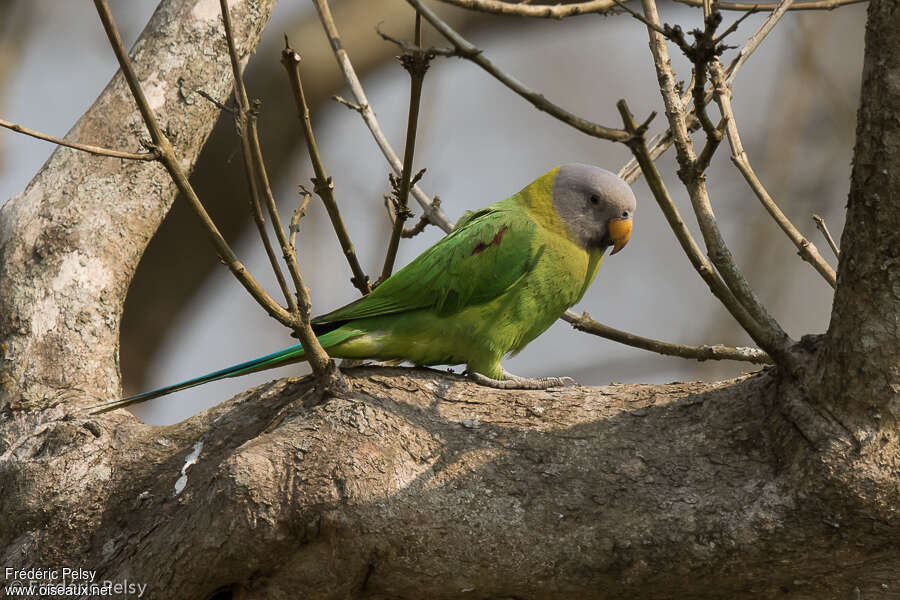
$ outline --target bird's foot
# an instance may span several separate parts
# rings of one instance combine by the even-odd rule
[[[480,385],[497,389],[514,389],[543,390],[551,388],[577,385],[577,383],[572,377],[552,377],[530,378],[522,377],[514,375],[502,368],[503,379],[501,380],[491,378],[476,372],[467,372],[468,377]]]

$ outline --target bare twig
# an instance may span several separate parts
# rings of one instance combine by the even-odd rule
[[[100,156],[105,156],[130,160],[153,161],[160,159],[160,154],[158,150],[151,148],[149,152],[145,153],[134,153],[115,150],[69,141],[36,131],[8,121],[0,119],[0,126],[25,135],[64,146],[83,151]]]
[[[812,217],[817,227],[824,237],[831,248],[836,258],[840,259],[840,251],[838,246],[832,236],[823,218],[819,215],[813,214]]]
[[[242,155],[249,186],[254,217],[255,222],[273,271],[291,312],[298,311],[298,299],[304,311],[302,317],[309,320],[309,303],[308,295],[304,298],[305,287],[303,285],[295,255],[290,251],[276,206],[260,149],[255,107],[251,108],[243,78],[243,68],[240,63],[235,44],[227,0],[220,0],[220,7],[223,18],[224,30],[235,82],[234,95],[238,109],[235,113],[235,121],[237,132],[241,140]],[[269,239],[261,209],[261,199],[264,195],[266,202],[266,207],[295,287],[296,298],[290,291]]]
[[[754,35],[749,38],[733,61],[728,65],[726,82],[730,84],[734,79],[739,68],[754,51],[777,23],[788,9],[794,4],[794,0],[782,0],[767,18]]]
[[[242,157],[245,170],[245,175],[248,183],[249,201],[253,218],[275,277],[288,305],[288,310],[294,313],[297,309],[296,300],[289,288],[276,256],[267,232],[261,206],[260,178],[252,156],[251,141],[251,134],[248,125],[252,118],[243,106],[235,115],[235,123],[237,132],[241,142]]]
[[[346,51],[343,46],[329,7],[327,0],[313,0],[337,61],[357,103],[353,105],[344,100],[344,103],[360,113],[380,149],[396,175],[400,175],[402,168],[401,161],[390,145],[379,125],[374,112],[370,106],[367,98]],[[440,209],[432,206],[430,198],[417,186],[413,186],[411,192],[431,222],[446,232],[452,231],[453,225]]]
[[[256,301],[274,318],[286,326],[294,328],[295,322],[294,316],[272,299],[256,281],[239,260],[216,227],[191,186],[186,175],[179,163],[173,147],[161,130],[140,86],[105,0],[93,0],[121,69],[156,148],[160,154],[160,160],[166,168],[180,192],[200,219],[207,234],[221,259]]]
[[[793,3],[789,10],[795,11],[812,10],[832,10],[844,6],[866,2],[869,0],[812,0],[810,1]],[[777,10],[778,3],[752,3],[730,2],[716,2],[715,7],[719,10],[725,10],[744,11],[748,10],[761,11],[772,11]],[[673,1],[692,6],[699,7],[703,7],[703,0],[675,0]]]
[[[617,6],[626,12],[635,19],[642,23],[646,26],[654,29],[663,35],[668,37],[670,33],[658,25],[654,24],[647,20],[644,16],[627,6],[627,0],[612,0]]]
[[[332,180],[327,174],[320,156],[311,124],[309,108],[304,95],[299,68],[301,57],[289,44],[285,35],[286,48],[282,51],[282,63],[289,77],[300,120],[305,137],[308,151],[315,173],[314,190],[322,199],[353,275],[351,282],[363,294],[367,294],[370,290],[369,280],[361,268],[352,243],[334,197]]]
[[[563,4],[558,2],[530,5],[530,0],[516,3],[500,0],[439,0],[445,3],[471,10],[491,14],[539,18],[558,19],[592,13],[609,13],[618,3],[613,0],[596,0]],[[790,10],[832,10],[839,7],[864,2],[868,0],[811,0],[804,2],[797,2]],[[716,2],[715,6],[718,10],[741,11],[751,10],[758,11],[775,10],[775,3]],[[703,7],[705,0],[674,0],[691,6]]]
[[[361,114],[364,110],[363,107],[353,102],[349,101],[338,95],[333,95],[332,99],[345,106]]]
[[[832,287],[836,287],[836,273],[821,256],[814,245],[801,234],[775,203],[753,170],[740,138],[730,99],[730,92],[724,81],[724,75],[719,61],[714,61],[710,66],[713,81],[716,91],[716,100],[727,123],[727,133],[732,152],[732,160],[760,201],[763,206],[798,249],[800,256],[812,265]]]
[[[647,183],[680,245],[695,269],[708,286],[710,290],[741,325],[753,338],[762,337],[759,326],[735,297],[718,275],[691,234],[673,201],[663,181],[647,148],[643,136],[624,100],[620,100],[617,104],[626,129],[632,133],[632,137],[626,144],[630,148],[646,178]]]
[[[707,192],[704,174],[696,172],[696,158],[688,131],[686,112],[677,91],[664,37],[652,28],[648,28],[651,50],[669,125],[673,133],[679,167],[678,174],[686,187],[711,260],[729,289],[752,317],[757,326],[747,330],[756,343],[774,358],[780,364],[791,366],[793,361],[787,349],[794,343],[762,304],[735,263],[730,251],[722,238]],[[659,24],[659,20],[655,0],[642,0],[645,15],[652,23]]]
[[[739,69],[753,53],[771,29],[772,18],[771,14],[757,31],[740,50],[739,55],[740,60],[734,60],[726,70],[727,80],[729,84],[734,80]],[[654,160],[664,153],[674,143],[674,137],[670,128],[664,132],[656,136],[649,143],[650,153]],[[641,175],[636,162],[633,158],[620,170],[619,175],[631,184]],[[687,86],[681,98],[682,105],[687,106],[693,96],[694,82],[692,78],[691,85]],[[696,112],[693,108],[687,115],[689,132],[700,125],[693,117]],[[745,5],[741,10],[755,10],[758,6],[762,10],[767,10],[766,5]],[[705,90],[704,102],[709,102],[713,95],[713,88]],[[703,3],[699,1],[690,4],[700,7]],[[717,3],[717,8],[722,8],[721,3]],[[782,10],[777,18],[783,14]],[[796,6],[794,3],[788,6]],[[780,5],[772,5],[773,8]]]
[[[475,63],[507,87],[525,99],[538,109],[593,137],[620,142],[626,141],[630,135],[623,130],[606,127],[581,118],[546,99],[543,95],[529,88],[515,78],[499,68],[483,55],[482,51],[466,40],[419,0],[406,0],[411,5],[455,47],[460,57]]]
[[[272,252],[267,233],[263,224],[260,232],[274,271],[287,300],[289,309],[296,317],[296,324],[293,328],[295,335],[300,339],[313,372],[327,389],[347,389],[348,385],[333,361],[320,344],[310,324],[311,310],[311,299],[302,277],[294,248],[288,239],[280,218],[265,167],[260,145],[255,115],[255,107],[251,109],[243,79],[243,71],[236,52],[227,0],[220,0],[220,4],[235,83],[235,96],[239,109],[240,124],[246,127],[241,136],[245,164],[256,211],[262,221],[259,206],[260,195],[265,198],[267,210],[295,288],[296,300],[289,292],[279,265]]]
[[[191,186],[169,140],[162,132],[148,103],[134,71],[115,24],[106,0],[93,0],[118,62],[154,144],[160,154],[160,160],[166,168],[180,192],[200,219],[208,236],[222,260],[261,307],[276,320],[296,331],[300,330],[303,334],[302,340],[311,365],[319,380],[326,389],[345,388],[346,384],[334,364],[322,350],[307,320],[300,319],[296,313],[289,312],[268,295],[239,260],[216,227]]]
[[[392,43],[397,46],[406,53],[421,52],[427,55],[430,59],[437,56],[454,57],[458,57],[459,55],[456,49],[451,47],[444,48],[442,47],[430,47],[426,48],[421,46],[420,43],[411,43],[405,40],[393,37],[381,29],[380,24],[376,24],[375,31],[384,40]]]
[[[525,3],[514,4],[498,0],[440,0],[443,2],[463,8],[491,14],[508,15],[543,18],[557,19],[584,14],[609,12],[617,4],[611,0],[596,0],[566,4],[555,3],[551,5],[529,5]]]
[[[431,224],[426,215],[423,214],[413,227],[404,227],[401,234],[401,238],[411,238],[423,232],[428,225]],[[385,196],[385,205],[390,219],[393,225],[396,218],[394,211],[392,209],[391,196]],[[432,203],[436,206],[440,206],[441,201],[439,197],[435,196]]]
[[[291,219],[289,227],[290,234],[289,243],[292,252],[296,255],[297,251],[296,244],[296,236],[299,231],[299,227],[300,221],[305,214],[311,199],[311,193],[301,186],[301,190],[303,199],[294,212]]]
[[[718,344],[714,345],[691,346],[667,342],[644,337],[617,329],[593,320],[587,312],[580,315],[570,310],[563,314],[562,319],[569,323],[576,329],[626,345],[639,348],[660,354],[701,361],[710,360],[728,360],[741,361],[759,364],[772,364],[772,359],[762,349],[750,347],[730,347]]]
[[[408,211],[408,198],[412,176],[412,166],[414,155],[422,88],[425,74],[428,68],[431,57],[426,50],[416,49],[407,51],[399,58],[405,69],[409,72],[411,80],[407,130],[402,171],[396,198],[397,202],[396,214],[380,279],[384,281],[391,275]],[[415,44],[417,48],[421,46],[421,16],[416,12],[415,23]]]

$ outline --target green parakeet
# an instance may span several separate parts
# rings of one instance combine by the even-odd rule
[[[636,202],[628,183],[607,170],[583,164],[567,164],[552,169],[515,194],[485,208],[464,214],[453,231],[383,282],[367,296],[311,320],[319,341],[330,356],[357,359],[406,360],[418,365],[465,364],[468,372],[483,384],[505,379],[503,387],[531,387],[527,380],[509,375],[501,366],[502,357],[519,352],[581,298],[594,279],[607,247],[616,253],[629,241]],[[300,344],[281,351],[176,384],[97,406],[100,413],[219,379],[237,376],[304,360],[306,354]],[[545,378],[543,387],[559,384],[561,378]]]

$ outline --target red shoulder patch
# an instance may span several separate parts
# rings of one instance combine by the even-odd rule
[[[476,255],[480,253],[489,247],[495,245],[499,245],[505,232],[508,228],[508,225],[503,225],[499,231],[495,235],[489,243],[479,242],[477,246],[472,250],[472,255]]]

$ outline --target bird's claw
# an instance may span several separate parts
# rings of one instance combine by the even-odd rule
[[[577,385],[577,383],[572,377],[552,377],[530,378],[522,377],[514,375],[503,369],[502,374],[504,378],[500,380],[491,378],[479,373],[473,372],[467,372],[468,377],[477,383],[484,386],[496,389],[511,389],[544,390],[551,388],[570,386]]]

